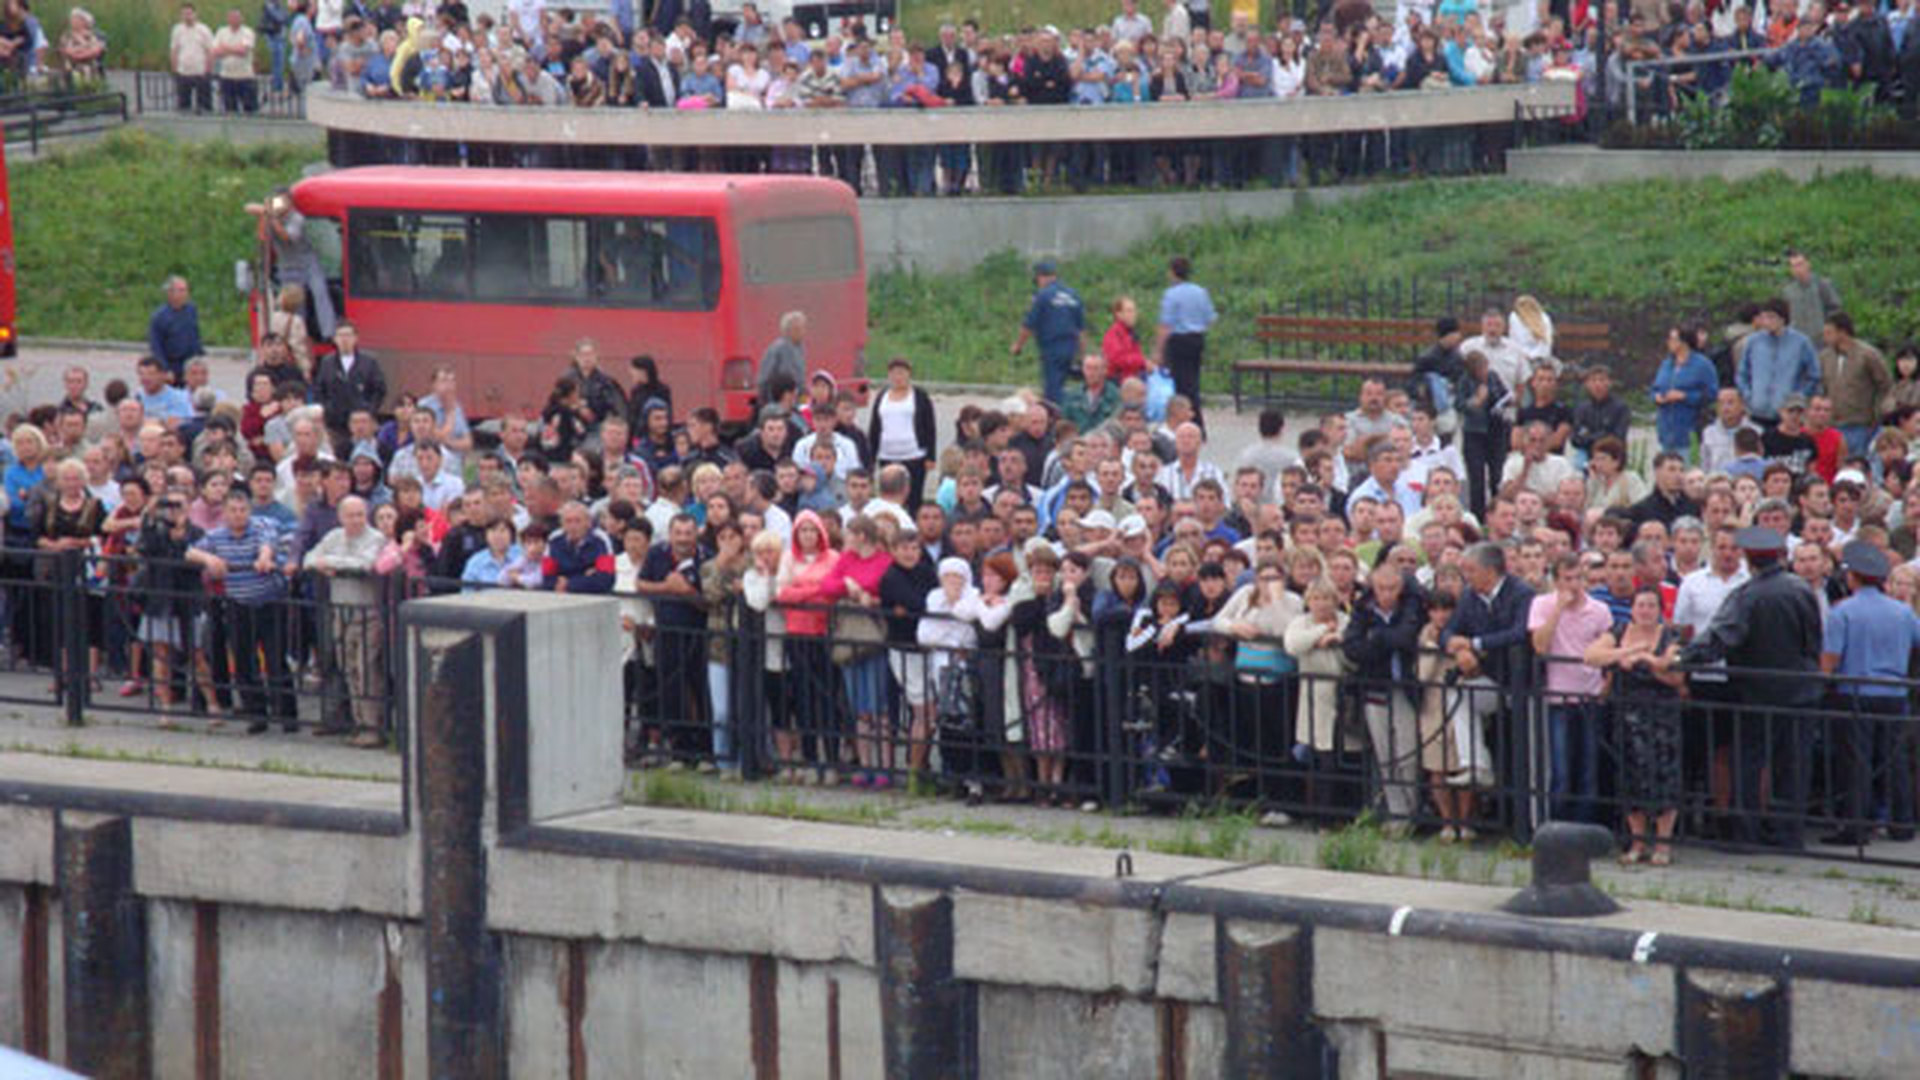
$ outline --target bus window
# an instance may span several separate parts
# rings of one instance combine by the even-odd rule
[[[840,281],[860,276],[859,252],[852,218],[836,215],[755,221],[745,225],[740,232],[740,247],[746,284],[771,285],[816,281]]]
[[[356,295],[402,299],[459,300],[468,299],[468,227],[464,215],[409,213],[354,214],[350,236],[353,276],[351,291]]]
[[[717,305],[720,271],[714,223],[704,219],[589,218],[594,256],[593,296],[604,304],[626,308],[708,310]]]

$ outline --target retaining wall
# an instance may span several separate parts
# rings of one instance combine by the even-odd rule
[[[1801,183],[1836,173],[1864,169],[1882,177],[1920,179],[1920,152],[1892,151],[1835,151],[1605,150],[1588,146],[1564,146],[1509,151],[1506,174],[1513,179],[1564,185],[1581,185],[1652,179],[1687,181],[1706,179],[1741,180],[1776,172]]]
[[[1595,1077],[1920,1075],[1920,936],[1874,926],[1647,903],[1600,919],[1541,921],[1501,913],[1502,889],[1095,849],[620,805],[581,725],[618,720],[580,673],[600,664],[593,624],[617,611],[613,601],[504,595],[417,602],[404,610],[412,748],[403,785],[8,754],[0,767],[0,1040],[102,1077],[757,1077]],[[571,750],[540,751],[544,738],[566,738]]]

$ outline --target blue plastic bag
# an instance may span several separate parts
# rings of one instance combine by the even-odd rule
[[[1164,421],[1168,404],[1176,392],[1173,377],[1163,368],[1155,368],[1146,377],[1147,393],[1145,407],[1146,419],[1151,423],[1160,423]]]

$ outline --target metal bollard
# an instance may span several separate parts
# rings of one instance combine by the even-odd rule
[[[61,897],[66,1065],[81,1074],[107,1080],[145,1080],[152,1072],[151,1026],[148,986],[148,931],[145,905],[133,890],[133,847],[129,819],[63,812],[56,819],[55,849],[57,880]]]
[[[896,1080],[941,1080],[973,1077],[977,1071],[974,1029],[977,1022],[972,989],[954,976],[954,930],[952,897],[923,890],[875,886],[874,893],[875,952],[879,970],[885,1075]]]
[[[1312,939],[1310,927],[1240,923],[1222,918],[1216,924],[1216,975],[1226,1028],[1224,1076],[1294,1080],[1330,1075],[1324,1045],[1311,1021],[1312,977]]]
[[[1532,883],[1501,906],[1504,911],[1522,915],[1553,918],[1591,917],[1620,911],[1620,905],[1591,882],[1590,861],[1613,851],[1613,835],[1598,826],[1555,822],[1543,825],[1533,838]]]
[[[1688,1080],[1757,1080],[1787,1076],[1790,1062],[1789,994],[1785,982],[1774,977],[1707,970],[1687,970],[1681,973],[1678,1006],[1678,1045]]]

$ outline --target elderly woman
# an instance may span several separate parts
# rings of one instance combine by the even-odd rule
[[[63,565],[56,557],[70,553],[89,554],[98,541],[106,514],[105,506],[88,491],[86,467],[80,460],[68,457],[54,467],[54,493],[39,504],[31,524],[37,550],[44,556],[36,564],[36,579],[47,584],[48,588],[64,590],[83,586],[91,579],[83,560]],[[89,591],[84,600],[85,632],[89,652],[88,673],[97,675],[103,632],[103,610],[101,594]],[[52,592],[44,596],[42,624],[50,650],[54,647]],[[66,665],[78,663],[80,658],[65,656]]]
[[[1306,611],[1289,624],[1282,640],[1287,653],[1295,659],[1303,685],[1298,697],[1294,741],[1322,759],[1330,756],[1339,748],[1338,729],[1340,688],[1347,667],[1342,643],[1349,617],[1340,610],[1340,597],[1331,582],[1321,578],[1306,589]]]
[[[58,65],[64,69],[70,85],[77,88],[99,83],[103,77],[103,61],[107,43],[98,33],[93,15],[83,8],[75,7],[70,11],[68,28],[61,34],[58,44]]]
[[[978,708],[980,693],[977,661],[978,625],[988,614],[974,585],[971,567],[964,559],[949,556],[938,565],[939,586],[927,595],[927,616],[919,621],[917,642],[928,651],[928,677],[935,694],[941,753],[946,772],[963,783],[969,804],[979,804],[985,792],[979,776]]]

